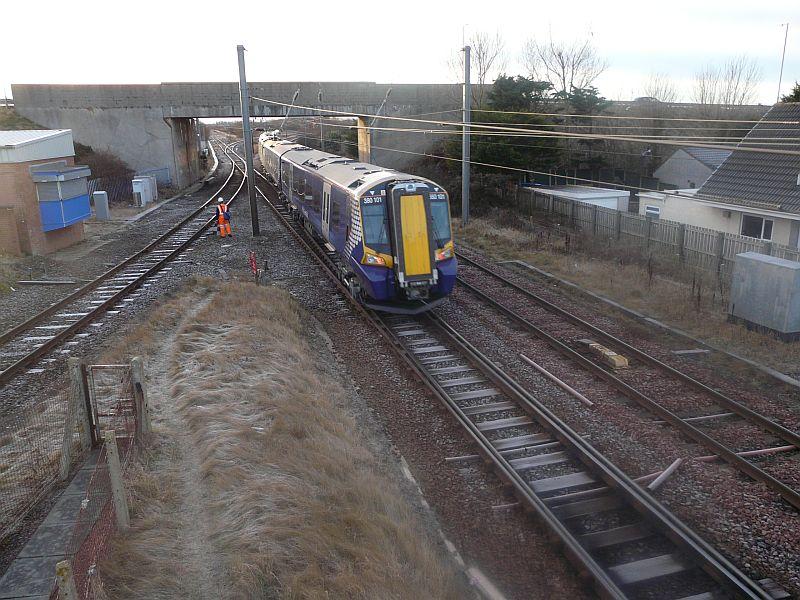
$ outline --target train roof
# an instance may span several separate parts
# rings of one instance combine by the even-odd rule
[[[385,180],[392,179],[421,179],[409,174],[329,153],[314,149],[288,140],[270,139],[268,134],[262,134],[260,141],[275,152],[294,163],[319,173],[326,179],[342,187],[357,191],[368,188]]]

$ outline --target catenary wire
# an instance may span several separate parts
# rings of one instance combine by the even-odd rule
[[[451,126],[465,126],[471,129],[487,129],[495,131],[504,131],[526,134],[549,134],[549,136],[578,139],[612,139],[631,142],[652,144],[653,140],[640,137],[607,136],[600,134],[586,134],[562,132],[549,132],[533,129],[525,129],[483,125],[476,123],[465,123],[427,120],[394,116],[394,117],[379,116],[362,113],[346,113],[339,111],[294,105],[295,108],[307,110],[315,110],[342,116],[385,119]],[[791,150],[780,148],[775,149],[752,146],[733,146],[721,144],[705,143],[693,143],[693,147],[702,148],[728,150],[738,149],[745,152],[790,155],[800,156],[800,150]],[[289,104],[253,96],[253,100],[281,106],[289,106]],[[663,145],[686,146],[685,142],[664,139],[657,142]]]

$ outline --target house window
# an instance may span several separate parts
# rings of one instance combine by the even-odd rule
[[[645,207],[645,217],[653,219],[660,219],[660,207],[647,205]]]
[[[742,215],[741,235],[764,240],[772,240],[773,221],[769,219],[765,219],[759,216],[747,215]]]

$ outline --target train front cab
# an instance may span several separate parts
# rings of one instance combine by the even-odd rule
[[[370,299],[367,304],[377,309],[409,313],[422,312],[441,302],[451,291],[455,282],[456,270],[448,198],[443,190],[426,182],[415,181],[392,184],[364,193],[360,199],[363,252],[359,265],[362,275],[362,287]]]

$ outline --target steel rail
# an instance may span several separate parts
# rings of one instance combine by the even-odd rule
[[[603,596],[609,598],[623,598],[627,597],[604,569],[600,567],[575,538],[555,517],[544,502],[537,496],[455,403],[437,381],[429,375],[419,361],[403,344],[385,322],[351,296],[348,289],[340,280],[334,265],[322,248],[309,242],[299,226],[295,227],[260,187],[256,186],[256,191],[296,241],[307,251],[358,313],[375,329],[404,363],[462,425],[485,457],[489,459],[502,478],[513,486],[521,500],[537,513],[562,544],[570,558],[590,575]],[[473,360],[473,364],[493,370],[492,380],[513,396],[523,399],[526,406],[549,422],[558,439],[574,441],[584,463],[599,464],[601,477],[604,481],[623,481],[625,494],[636,501],[631,504],[654,517],[668,536],[691,555],[702,561],[704,569],[717,581],[743,598],[770,598],[769,594],[692,531],[589,444],[559,420],[517,383],[461,338],[464,342],[459,344]],[[439,319],[438,327],[446,331],[447,325]],[[265,176],[256,170],[259,175],[274,189]],[[437,319],[429,313],[426,318]]]
[[[207,207],[214,197],[222,191],[228,184],[233,176],[235,170],[232,166],[231,171],[223,185],[198,209],[143,248],[105,272],[89,283],[47,308],[12,328],[0,334],[0,345],[3,345],[45,318],[53,314],[71,302],[92,291],[102,283],[170,237]]]
[[[634,508],[663,534],[672,540],[681,549],[700,562],[704,570],[722,585],[731,587],[741,596],[749,598],[766,598],[770,597],[759,585],[744,574],[732,563],[689,528],[670,511],[648,493],[581,436],[567,425],[537,399],[526,389],[468,341],[440,316],[434,313],[425,316],[492,381],[508,395],[516,400],[525,411],[553,434],[554,438],[559,440],[575,452],[580,460],[614,490],[622,495]]]
[[[6,385],[10,381],[23,369],[33,364],[36,360],[62,343],[87,324],[91,322],[139,286],[148,278],[160,270],[194,241],[214,222],[215,217],[210,217],[194,234],[130,283],[103,302],[90,310],[87,314],[60,331],[51,338],[0,372],[0,386]],[[211,195],[208,201],[144,248],[103,274],[93,281],[23,323],[0,336],[0,344],[6,343],[45,318],[54,314],[98,287],[102,283],[146,254],[155,247],[167,240],[200,214],[214,199],[223,190],[230,184],[236,169],[232,167],[231,172],[222,186]],[[244,183],[243,179],[233,196],[238,195]],[[227,154],[229,148],[223,148],[223,152]]]
[[[694,388],[713,397],[716,402],[745,418],[755,423],[779,437],[785,441],[800,448],[800,434],[786,428],[757,412],[686,374],[609,333],[552,303],[483,265],[457,252],[458,259],[464,261],[497,279],[533,300],[544,308],[561,316],[573,323],[588,330],[606,342],[620,349],[642,361],[663,370]]]
[[[510,308],[458,277],[458,283],[485,303],[493,307],[503,314],[520,324],[562,354],[577,363],[586,370],[606,381],[643,407],[672,425],[698,443],[709,449],[737,469],[776,492],[795,508],[800,510],[800,493],[788,486],[737,454],[729,448],[706,434],[638,390],[629,385],[601,366],[585,357]]]

